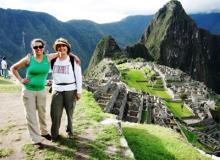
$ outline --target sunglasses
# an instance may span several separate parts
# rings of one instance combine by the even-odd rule
[[[35,50],[44,48],[45,47],[41,45],[39,46],[33,46],[33,50],[34,48]]]
[[[66,47],[66,45],[64,44],[59,44],[58,43],[57,48],[60,47]]]

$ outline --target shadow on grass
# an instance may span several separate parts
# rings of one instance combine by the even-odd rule
[[[65,137],[61,136],[56,142],[53,142],[57,145],[46,145],[45,143],[45,147],[42,151],[37,149],[31,145],[25,145],[27,146],[25,150],[26,156],[27,154],[27,159],[33,159],[40,156],[39,155],[43,156],[42,159],[56,159],[54,160],[63,159],[67,160],[78,159],[82,160],[95,159],[100,159],[104,160],[115,159],[119,159],[121,158],[117,158],[113,155],[109,155],[105,152],[106,150],[106,144],[101,143],[95,140],[92,140],[86,137],[76,136],[75,135],[74,139],[69,139]]]
[[[125,137],[127,141],[129,146],[134,154],[136,160],[174,160],[176,159],[175,156],[170,153],[170,152],[166,150],[165,146],[162,144],[160,139],[153,135],[148,133],[146,130],[137,128],[123,127],[123,132]]]
[[[88,138],[75,135],[74,138],[75,139],[69,139],[62,136],[59,139],[59,140],[55,143],[59,145],[57,147],[53,146],[49,146],[45,149],[48,150],[51,152],[62,154],[66,157],[71,157],[77,159],[83,160],[94,159],[101,159],[105,160],[106,159],[111,159],[106,155],[105,150],[103,144],[100,144],[95,142]],[[61,149],[63,145],[63,148],[65,145],[65,149]]]
[[[46,151],[45,153],[45,157],[49,158],[52,157],[54,158],[52,159],[58,159],[62,157],[63,158],[65,157],[71,159],[73,158],[74,148],[66,149],[68,148],[63,148],[56,146],[54,146],[46,145],[44,151]]]
[[[44,152],[45,150],[44,155],[45,155],[45,159],[51,159],[49,158],[56,159],[73,159],[75,151],[76,151],[76,141],[71,139],[65,138],[67,137],[60,136],[60,138],[56,141],[58,142],[54,142],[58,145],[57,146],[49,145],[45,145]]]

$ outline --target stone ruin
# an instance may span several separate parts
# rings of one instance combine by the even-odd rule
[[[120,81],[120,77],[118,76],[111,77],[111,74],[106,73],[104,78],[101,80],[90,80],[84,81],[84,87],[88,90],[94,93],[95,99],[105,112],[111,113],[116,115],[119,120],[132,122],[137,123],[150,123],[157,124],[162,126],[171,128],[179,132],[180,132],[180,129],[175,118],[169,109],[162,103],[162,99],[148,94],[143,92],[142,93],[130,90],[126,85]],[[155,64],[149,63],[136,63],[129,66],[131,68],[140,69],[147,66],[156,72],[157,77],[162,77],[164,81],[164,85],[173,95],[172,101],[180,101],[180,93],[186,93],[188,98],[184,101],[189,110],[193,113],[193,116],[184,118],[183,117],[181,121],[185,123],[189,131],[191,131],[197,135],[199,142],[203,144],[208,147],[212,148],[216,152],[220,151],[220,132],[217,130],[216,125],[209,110],[210,106],[210,103],[208,103],[208,89],[204,84],[197,81],[192,80],[188,75],[183,72],[179,70],[175,70],[171,68]],[[196,125],[200,125],[205,126],[202,130],[198,130],[192,127]],[[142,117],[142,112],[147,112],[147,118],[143,120]]]
[[[185,73],[180,70],[176,70],[165,66],[154,64],[153,65],[154,69],[156,69],[161,75],[164,79],[165,83],[166,83],[168,88],[172,91],[175,96],[174,97],[175,100],[180,100],[180,94],[183,93],[187,94],[187,98],[185,101],[185,105],[189,108],[187,109],[191,110],[194,115],[194,116],[189,117],[185,118],[182,118],[182,120],[186,125],[188,130],[193,132],[194,133],[198,136],[198,141],[204,145],[209,148],[212,148],[214,151],[214,155],[216,151],[216,153],[220,153],[220,137],[219,139],[220,131],[217,130],[216,123],[214,120],[210,112],[211,107],[213,110],[214,101],[209,100],[208,97],[209,93],[208,89],[204,84],[203,82],[199,82],[192,79]],[[194,126],[203,126],[203,128],[201,129],[196,129],[192,127]]]
[[[98,82],[93,81],[97,83],[90,83],[94,80],[91,80],[84,82],[85,86],[84,87],[88,90],[93,92],[96,100],[101,107],[102,107],[103,111],[117,115],[119,120],[129,121],[130,122],[140,123],[142,111],[142,99],[139,95],[138,93],[131,91],[127,89],[126,85],[120,82],[110,80],[106,81],[107,80],[102,80]]]
[[[143,107],[144,111],[147,111],[148,115],[149,114],[147,119],[146,119],[145,123],[150,123],[157,124],[162,126],[171,128],[179,132],[180,130],[175,120],[173,115],[169,109],[169,108],[164,105],[161,101],[161,99],[157,97],[144,94],[143,96],[144,100]]]

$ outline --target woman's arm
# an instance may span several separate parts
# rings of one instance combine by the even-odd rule
[[[76,62],[76,63],[80,65],[81,62],[78,56],[71,52],[70,53],[69,55],[73,57],[74,57],[74,58]]]
[[[80,65],[75,62],[75,69],[74,69],[76,81],[76,86],[77,90],[76,97],[75,97],[77,101],[80,99],[82,90],[82,73]]]
[[[51,60],[58,57],[59,55],[59,53],[57,52],[55,53],[46,54],[47,57],[49,62],[51,62]]]
[[[49,62],[51,62],[51,60],[58,57],[60,53],[57,52],[55,53],[46,54],[47,57]],[[70,56],[74,57],[75,60],[77,64],[80,64],[81,62],[79,58],[79,57],[72,53],[70,53]]]
[[[19,69],[23,67],[28,65],[29,63],[29,58],[30,58],[28,54],[27,56],[22,59],[16,63],[12,65],[10,69],[12,73],[17,79],[18,80],[20,81],[18,82],[24,83],[28,83],[29,80],[26,78],[22,78],[18,72]]]

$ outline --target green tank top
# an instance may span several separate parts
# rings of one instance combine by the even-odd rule
[[[26,84],[24,84],[25,89],[35,91],[40,91],[44,89],[45,87],[47,77],[49,70],[49,63],[46,55],[43,55],[43,58],[41,62],[36,61],[34,58],[34,56],[31,56],[30,59],[29,65],[27,67],[26,78],[30,79],[28,80],[30,81]]]

